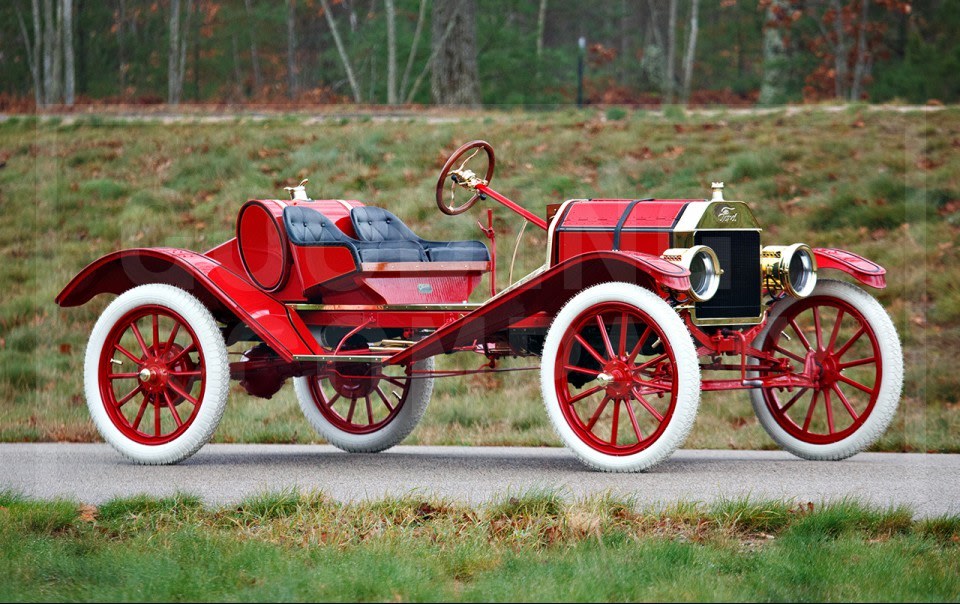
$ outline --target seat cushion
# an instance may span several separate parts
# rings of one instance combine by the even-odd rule
[[[383,208],[368,206],[354,207],[350,213],[352,223],[358,238],[362,241],[378,242],[387,241],[413,241],[418,242],[420,238],[396,216]]]
[[[423,262],[427,260],[423,249],[418,243],[409,241],[392,241],[390,242],[359,242],[356,244],[361,262]]]
[[[424,241],[423,244],[430,261],[441,262],[453,262],[457,261],[464,262],[485,262],[490,261],[490,255],[487,247],[481,241],[460,241],[436,242]]]

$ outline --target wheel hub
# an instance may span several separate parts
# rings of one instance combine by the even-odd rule
[[[614,398],[622,398],[629,397],[630,391],[634,384],[633,378],[625,362],[618,359],[606,363],[601,374],[597,376],[598,382],[605,387],[608,395]]]

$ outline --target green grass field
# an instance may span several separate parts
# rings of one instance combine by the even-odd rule
[[[470,113],[452,121],[412,117],[386,121],[368,117],[334,118],[304,124],[304,116],[275,116],[262,121],[239,117],[216,123],[126,123],[110,117],[85,116],[69,121],[15,117],[0,123],[0,205],[4,214],[0,226],[0,440],[97,440],[82,397],[82,361],[86,338],[106,298],[79,309],[60,310],[52,301],[59,290],[85,263],[121,247],[166,245],[203,251],[232,236],[237,208],[248,198],[285,196],[280,187],[310,178],[309,191],[315,198],[355,198],[391,209],[428,239],[481,238],[475,224],[479,211],[448,218],[437,211],[432,192],[442,160],[460,143],[477,138],[489,139],[499,155],[494,187],[541,215],[546,204],[574,197],[704,197],[712,180],[725,180],[727,198],[748,200],[764,227],[763,241],[844,247],[872,258],[887,267],[889,288],[875,293],[893,317],[906,349],[906,385],[900,414],[875,450],[960,452],[960,378],[955,359],[960,346],[960,256],[956,243],[960,229],[960,109],[950,108],[933,113],[886,111],[854,106],[842,111],[811,110],[753,115],[583,111]],[[559,445],[542,408],[535,372],[440,380],[426,417],[407,443]],[[269,402],[235,391],[215,439],[221,442],[312,442],[316,437],[301,416],[289,386]],[[700,416],[686,447],[768,448],[773,446],[754,418],[746,394],[704,395]],[[499,276],[503,286],[520,221],[501,208],[496,214],[500,249]],[[542,263],[545,234],[527,228],[517,262],[516,278]],[[441,366],[477,367],[478,358],[442,359]],[[487,291],[485,282],[476,294],[479,301]]]
[[[477,509],[418,497],[341,505],[317,494],[284,493],[263,495],[235,506],[210,510],[189,495],[159,500],[140,497],[111,501],[98,508],[66,501],[38,502],[7,493],[0,495],[0,597],[5,601],[241,601],[250,600],[421,601],[898,601],[956,601],[960,595],[960,516],[915,520],[907,509],[874,509],[849,501],[824,506],[728,500],[709,507],[687,504],[642,511],[630,501],[607,498],[568,502],[552,491],[510,496]]]

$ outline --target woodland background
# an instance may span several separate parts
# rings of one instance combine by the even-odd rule
[[[272,104],[361,103],[365,104],[550,105],[576,102],[651,105],[666,103],[774,104],[828,99],[949,103],[960,98],[960,2],[944,0],[614,0],[587,3],[576,0],[143,0],[7,0],[0,5],[0,111],[29,111],[54,105],[195,103]],[[583,60],[583,97],[578,96],[578,62]]]

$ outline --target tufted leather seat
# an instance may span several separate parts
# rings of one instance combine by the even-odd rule
[[[405,240],[363,241],[354,239],[345,234],[328,218],[316,210],[301,206],[289,206],[283,209],[284,226],[292,244],[302,246],[338,246],[350,248],[357,262],[421,262],[427,260],[424,250],[418,242]]]
[[[424,249],[430,261],[478,261],[485,262],[490,260],[490,255],[486,246],[481,241],[428,241],[419,237],[397,217],[383,208],[367,206],[353,208],[350,213],[351,219],[355,232],[360,239],[367,242],[394,242],[405,241],[418,243]]]

